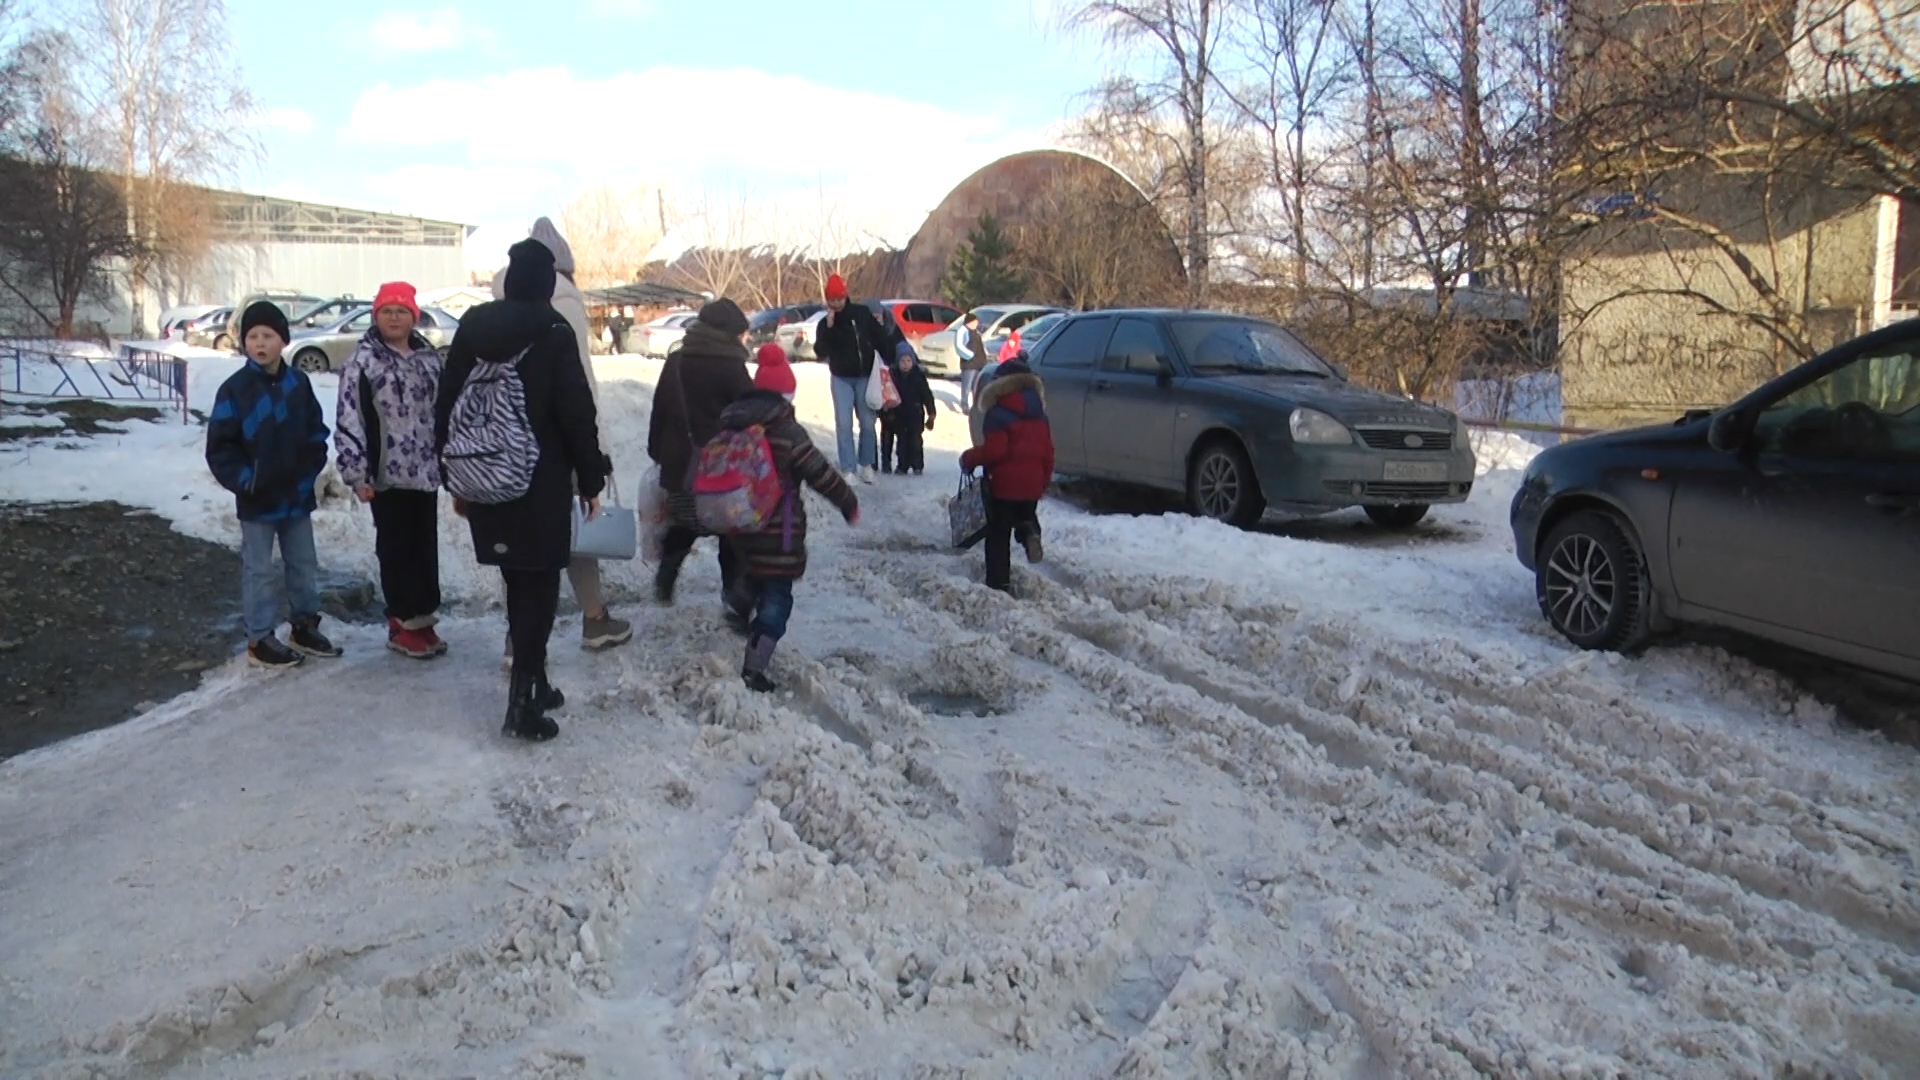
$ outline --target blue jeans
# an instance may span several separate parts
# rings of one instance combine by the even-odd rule
[[[842,473],[851,473],[858,466],[874,467],[877,462],[876,413],[866,400],[867,379],[833,377],[830,382],[835,414],[838,467]],[[859,423],[858,459],[855,458],[854,422],[856,415]]]
[[[277,539],[284,566],[285,592],[293,622],[319,615],[318,568],[311,516],[306,514],[280,521],[242,521],[242,612],[250,645],[276,632],[281,601],[281,574],[276,572],[273,555]]]
[[[960,390],[960,408],[962,412],[969,412],[972,406],[977,383],[981,374],[981,370],[965,370],[961,373]]]
[[[793,593],[795,581],[789,578],[750,578],[749,584],[754,594],[754,613],[750,626],[752,634],[777,642],[786,634],[794,603]]]

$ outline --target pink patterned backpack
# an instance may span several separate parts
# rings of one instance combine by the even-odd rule
[[[702,448],[692,470],[689,486],[698,522],[703,529],[716,534],[763,531],[780,507],[784,490],[771,446],[761,425],[720,432]]]

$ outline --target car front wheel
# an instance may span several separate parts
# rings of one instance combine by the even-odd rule
[[[1644,645],[1650,633],[1650,585],[1641,551],[1615,515],[1596,511],[1580,511],[1557,524],[1549,534],[1536,561],[1536,597],[1543,615],[1556,630],[1580,648],[1627,652]]]
[[[1425,504],[1393,504],[1391,505],[1369,505],[1364,507],[1364,512],[1376,524],[1384,528],[1394,530],[1410,529],[1424,519],[1430,508]]]
[[[297,369],[310,374],[327,373],[330,369],[330,364],[327,356],[323,351],[316,349],[302,350],[295,356],[294,365]]]
[[[1257,523],[1265,512],[1265,502],[1247,454],[1236,444],[1222,441],[1208,445],[1194,460],[1189,471],[1188,498],[1190,508],[1195,514],[1244,528]]]

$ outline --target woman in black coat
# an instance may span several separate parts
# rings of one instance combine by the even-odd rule
[[[456,499],[456,508],[468,521],[478,562],[499,567],[506,587],[509,631],[513,654],[511,689],[503,732],[523,739],[546,740],[558,734],[558,725],[544,714],[564,705],[564,696],[548,684],[545,659],[558,603],[560,578],[571,557],[573,496],[576,486],[588,517],[595,516],[610,464],[598,449],[595,405],[572,328],[549,304],[557,280],[553,253],[537,241],[525,240],[511,247],[503,288],[505,299],[476,306],[463,317],[450,347],[439,386],[435,417],[436,449],[445,450],[456,403],[478,360],[502,364],[525,351],[514,367],[524,388],[527,419],[539,451],[527,493],[507,503],[473,503]]]
[[[655,584],[657,602],[671,605],[682,565],[703,531],[699,526],[687,486],[688,472],[702,447],[720,431],[720,414],[753,387],[744,341],[748,330],[748,318],[734,301],[723,297],[706,304],[666,361],[656,386],[651,408],[648,453],[660,468],[660,481],[673,514]],[[739,557],[724,537],[718,551],[726,616],[736,631],[745,632],[750,602],[739,595],[743,577]]]

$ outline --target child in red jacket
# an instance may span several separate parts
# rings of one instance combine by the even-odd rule
[[[1012,539],[1019,539],[1031,564],[1041,561],[1043,553],[1037,506],[1051,480],[1054,466],[1054,447],[1044,405],[1043,384],[1025,363],[1015,360],[1000,365],[993,381],[979,390],[980,407],[984,410],[983,442],[961,456],[963,473],[985,468],[988,488],[988,526],[985,538],[987,586],[1003,592],[1010,592]]]

